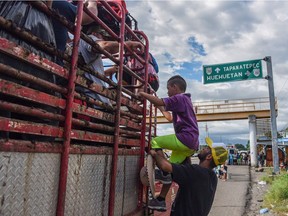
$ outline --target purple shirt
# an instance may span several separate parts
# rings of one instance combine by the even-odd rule
[[[191,95],[187,93],[182,93],[184,94],[178,94],[171,97],[165,98],[162,99],[165,105],[165,110],[168,111],[172,111],[173,120],[173,124],[176,136],[182,143],[191,149],[198,150],[199,144],[199,133],[197,121],[196,117],[191,100]]]

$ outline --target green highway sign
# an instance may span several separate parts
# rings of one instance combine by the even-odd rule
[[[204,84],[217,83],[225,82],[238,81],[248,80],[255,79],[262,79],[263,77],[262,68],[262,64],[261,59],[257,59],[259,60],[252,60],[240,62],[226,63],[222,64],[208,65],[203,65],[203,78]]]

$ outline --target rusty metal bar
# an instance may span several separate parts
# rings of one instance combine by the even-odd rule
[[[20,140],[22,141],[16,140],[10,140],[12,139],[6,140],[0,139],[0,151],[11,152],[24,152],[50,153],[61,153],[62,151],[62,145],[60,144],[51,143],[41,142],[36,142],[26,141]]]
[[[23,98],[30,101],[39,103],[40,100],[42,104],[43,104],[58,108],[64,109],[65,107],[65,100],[57,98],[57,97],[41,92],[22,86],[11,82],[2,80],[0,78],[0,92],[14,96]],[[72,108],[73,112],[86,115],[94,118],[104,120],[113,123],[114,121],[115,116],[114,115],[97,110],[83,106],[79,106],[79,104],[73,103]],[[130,120],[121,118],[120,123],[124,126],[134,129],[139,130],[141,130],[141,126],[137,123]]]
[[[65,100],[56,97],[43,92],[42,92],[35,90],[29,88],[12,82],[1,79],[0,80],[0,92],[10,95],[28,100],[33,102],[40,103],[54,107],[59,108],[65,108]]]
[[[125,27],[124,23],[125,23],[124,11],[123,7],[119,4],[117,3],[122,15],[121,20],[119,43],[119,60],[120,64],[119,64],[117,93],[117,97],[116,102],[117,110],[115,116],[115,122],[114,143],[114,147],[113,151],[110,182],[109,199],[108,216],[114,216],[115,198],[115,193],[116,181],[117,173],[118,157],[119,139],[120,135],[119,131],[120,127],[120,111],[121,107],[122,89],[123,64],[124,56],[124,39]]]
[[[9,66],[0,63],[0,73],[5,74],[12,77],[16,78],[19,80],[31,83],[37,84],[37,85],[53,91],[58,92],[65,94],[67,93],[67,89],[58,86],[52,83],[45,80],[43,80],[34,76],[30,74],[28,74],[20,70],[17,70]]]
[[[38,135],[46,136],[55,137],[61,138],[63,136],[63,132],[62,128],[60,128],[53,126],[45,124],[35,123],[31,123],[24,121],[11,119],[0,117],[0,130],[5,131],[20,133],[24,133]]]
[[[0,100],[0,109],[4,110],[8,110],[12,112],[13,112],[30,116],[35,116],[40,118],[54,120],[59,121],[63,121],[65,120],[64,116],[58,114],[50,113],[46,111],[41,109],[37,109],[32,107],[28,107],[16,104],[5,102],[4,102]],[[76,126],[80,126],[89,128],[97,130],[107,131],[108,132],[113,132],[115,127],[111,127],[106,125],[93,123],[73,118],[72,120],[72,124]],[[127,131],[125,130],[121,130],[121,133],[131,135],[138,136],[133,132]]]
[[[66,105],[64,135],[63,152],[61,156],[60,178],[59,179],[58,199],[57,206],[57,216],[64,216],[65,198],[66,194],[67,180],[68,172],[69,152],[71,136],[72,116],[72,109],[74,95],[76,75],[77,69],[78,53],[78,49],[80,37],[81,25],[83,14],[83,1],[79,1],[77,9],[77,18],[75,22],[76,26],[73,42],[74,46],[73,47],[71,65],[70,70],[70,74],[68,82],[68,92]]]
[[[10,56],[18,60],[20,60],[27,64],[31,66],[34,66],[38,68],[47,72],[49,72],[64,78],[68,80],[69,73],[66,69],[51,61],[45,58],[41,58],[40,56],[35,55],[32,53],[27,53],[27,50],[26,50],[22,47],[12,42],[11,42],[4,38],[0,38],[0,52],[1,52]]]
[[[0,24],[1,28],[8,32],[13,34],[25,41],[26,41],[41,49],[42,50],[51,55],[59,55],[56,53],[58,53],[56,48],[50,44],[42,42],[43,41],[29,32],[25,31],[18,27],[14,25],[12,21],[6,19],[0,16]]]
[[[113,153],[113,149],[110,147],[93,147],[89,146],[81,147],[77,146],[73,146],[71,147],[70,148],[70,153],[73,154],[95,154],[99,155],[103,154],[110,155]],[[119,148],[118,155],[139,155],[139,149],[120,149]]]
[[[76,140],[81,140],[90,141],[108,144],[113,144],[115,140],[114,139],[113,135],[107,135],[96,133],[78,130],[72,130],[73,135],[71,135],[71,139]],[[130,139],[123,137],[119,137],[118,144],[119,142],[119,145],[134,147],[139,147],[140,145],[139,139]]]
[[[0,92],[17,97],[26,99],[27,100],[38,103],[41,101],[41,103],[47,105],[58,108],[63,109],[65,108],[65,100],[56,97],[48,94],[31,89],[9,81],[1,80],[0,78]],[[73,103],[72,107],[72,111],[76,113],[82,114],[98,119],[113,123],[115,116],[109,113],[107,113],[84,106],[79,106],[79,104]],[[120,121],[121,125],[134,129],[141,130],[141,128],[139,124],[130,120],[121,118]],[[127,99],[127,104],[129,102]]]
[[[17,113],[25,115],[38,117],[43,119],[47,119],[59,121],[64,121],[64,116],[57,114],[48,112],[48,111],[41,109],[30,107],[22,106],[24,105],[15,104],[3,101],[0,100],[0,110],[8,110],[11,112]]]
[[[142,113],[143,117],[142,121],[141,138],[140,154],[139,163],[139,171],[144,165],[145,149],[146,139],[145,141],[146,131],[146,127],[145,123],[146,123],[147,105],[147,100],[144,100],[143,103],[143,109]],[[147,37],[144,33],[141,33],[141,34],[144,39],[146,43],[145,57],[146,55],[145,64],[147,66],[148,64],[149,46],[149,41]],[[143,193],[143,186],[139,180],[139,188],[138,205],[140,208],[143,204],[142,205]],[[144,91],[147,92],[148,76],[148,67],[146,67],[145,68],[145,82]],[[149,128],[149,133],[151,133],[151,128]]]
[[[5,131],[20,133],[30,134],[62,138],[64,133],[62,128],[60,128],[53,126],[44,124],[32,123],[24,121],[0,117],[0,130]],[[71,130],[71,134],[70,138],[74,140],[82,140],[95,142],[109,144],[113,145],[114,139],[112,135],[96,133],[78,130]],[[119,145],[134,147],[140,147],[139,139],[135,139],[120,137],[118,141]],[[64,141],[65,143],[65,138]]]
[[[9,152],[18,152],[33,153],[31,152],[38,153],[61,153],[63,149],[61,144],[59,143],[35,142],[19,140],[14,140],[10,139],[8,140],[0,139],[0,151]],[[113,149],[110,147],[101,147],[87,146],[83,147],[83,146],[72,145],[71,147],[70,145],[70,154],[82,154],[105,155],[110,155],[113,153]],[[138,155],[140,154],[139,149],[119,149],[119,154],[117,155]]]

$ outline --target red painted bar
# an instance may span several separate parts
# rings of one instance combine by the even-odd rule
[[[66,89],[58,86],[50,82],[40,79],[34,79],[36,78],[32,75],[31,75],[19,70],[17,70],[9,66],[0,63],[0,73],[5,74],[26,82],[37,84],[37,85],[45,88],[51,90],[58,92],[65,93],[63,94],[67,93]]]
[[[116,178],[117,174],[118,154],[119,143],[120,121],[120,111],[121,107],[122,89],[123,64],[124,56],[124,40],[125,24],[124,10],[120,4],[117,4],[122,14],[120,27],[119,46],[119,62],[120,60],[118,75],[117,98],[116,103],[117,107],[115,117],[115,122],[114,143],[114,149],[112,159],[112,166],[110,183],[109,198],[108,216],[114,216],[115,200],[115,196]],[[106,3],[105,1],[101,2],[105,5]]]
[[[0,151],[10,152],[14,152],[33,153],[61,153],[62,151],[62,145],[60,144],[56,144],[41,142],[34,142],[19,140],[6,140],[0,139]]]
[[[22,61],[34,67],[38,67],[39,69],[44,70],[47,72],[50,72],[64,78],[68,79],[69,73],[67,70],[55,63],[50,61],[49,60],[36,55],[30,52],[27,56],[27,51],[22,47],[15,44],[15,43],[11,42],[4,38],[0,38],[0,52],[11,56],[16,59],[20,61]],[[1,16],[0,19],[1,21]]]
[[[70,149],[70,153],[73,154],[93,154],[101,155],[105,154],[108,155],[112,155],[113,151],[113,148],[109,147],[92,147],[88,146],[82,147],[84,146],[79,147],[75,146],[71,146]],[[119,155],[139,155],[140,153],[139,149],[119,149],[118,154]]]
[[[145,152],[145,148],[146,124],[146,118],[145,118],[147,114],[147,100],[144,100],[143,103],[143,118],[142,122],[141,139],[140,153],[139,170],[144,166]],[[148,65],[149,45],[149,41],[146,35],[142,32],[138,32],[136,33],[141,34],[144,39],[146,43],[146,47],[145,54],[146,58],[145,60],[145,64]],[[138,206],[141,208],[143,204],[143,186],[139,180],[139,187]],[[145,70],[145,84],[144,91],[147,92],[148,74],[148,67],[146,67]],[[149,135],[151,135],[151,130],[150,126],[149,129]],[[148,140],[149,144],[151,140],[151,136],[150,136]]]
[[[63,137],[63,129],[58,127],[42,124],[32,123],[24,121],[16,120],[0,117],[0,130],[5,131],[38,135],[55,137],[59,138]],[[97,142],[107,144],[114,144],[114,137],[111,135],[90,132],[79,130],[74,130],[74,128],[71,132],[70,138],[76,140],[81,140]],[[135,147],[139,147],[140,143],[139,139],[132,138],[118,137],[118,144],[126,146]]]
[[[31,116],[36,116],[43,119],[47,119],[59,121],[64,121],[64,116],[58,114],[50,113],[44,110],[31,107],[28,107],[21,105],[10,103],[8,102],[0,101],[0,110],[8,110],[12,112],[26,115]]]
[[[11,33],[24,40],[25,41],[27,41],[32,44],[38,47],[42,50],[44,50],[48,53],[54,55],[58,54],[57,53],[55,47],[49,44],[45,43],[44,43],[38,38],[34,36],[30,33],[26,31],[24,31],[20,28],[15,26],[12,21],[4,19],[4,18],[0,16],[0,26],[6,31]]]
[[[42,104],[49,105],[53,107],[65,108],[65,100],[59,98],[55,96],[50,95],[43,92],[38,91],[18,84],[8,81],[0,79],[0,92],[20,98],[21,98],[34,102],[38,103],[41,102]]]
[[[66,105],[65,116],[64,139],[63,148],[63,152],[61,156],[60,178],[59,181],[58,197],[57,210],[56,212],[57,216],[63,216],[64,214],[65,201],[68,170],[69,155],[70,141],[71,137],[72,115],[72,107],[73,103],[75,86],[76,74],[78,55],[78,48],[80,37],[81,25],[83,14],[83,1],[78,1],[77,13],[76,26],[73,43],[74,44],[72,53],[72,57],[70,70],[70,74],[68,82],[68,92]]]
[[[36,142],[9,139],[9,140],[0,139],[0,151],[7,152],[11,152],[34,153],[62,153],[63,150],[62,146],[63,145],[58,143]],[[71,145],[70,148],[70,154],[82,154],[87,155],[85,154],[94,155],[112,155],[113,151],[114,150],[110,147],[105,147],[83,146]],[[118,154],[119,155],[139,155],[140,153],[140,149],[119,149]]]
[[[0,79],[0,92],[10,95],[15,96],[20,98],[24,98],[30,101],[37,102],[41,101],[42,104],[44,104],[63,109],[65,108],[65,100],[56,97],[42,92],[25,87],[15,83],[9,81],[5,81]],[[73,103],[72,110],[77,113],[86,115],[92,117],[110,122],[114,122],[114,115],[112,115],[108,113],[101,112],[101,111],[90,108],[88,108],[84,106],[79,106],[79,104]],[[140,130],[141,130],[141,126],[139,124],[127,119],[121,119],[120,121],[121,125],[126,126],[133,129]]]
[[[23,133],[39,135],[55,137],[61,137],[63,136],[63,132],[62,128],[60,128],[53,126],[45,124],[35,123],[30,123],[25,121],[9,119],[7,118],[0,117],[0,130],[5,131],[7,131],[19,133]]]

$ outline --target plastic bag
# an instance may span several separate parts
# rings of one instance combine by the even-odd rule
[[[0,1],[0,16],[8,20],[10,20],[17,26],[24,30],[29,32],[41,39],[42,41],[55,46],[56,43],[53,28],[52,23],[50,19],[47,15],[33,7],[28,2],[20,1]],[[18,38],[11,34],[1,30],[0,33],[0,37],[3,37],[20,45],[26,49],[40,56],[48,59],[54,61],[55,57],[50,55],[28,43]]]

